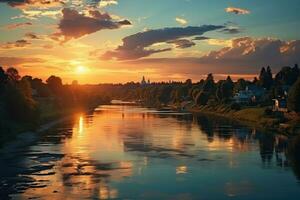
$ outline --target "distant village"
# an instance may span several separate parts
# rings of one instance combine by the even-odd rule
[[[288,104],[289,95],[293,95],[293,98],[297,98],[297,91],[295,91],[291,94],[291,88],[296,87],[295,85],[300,75],[299,69],[297,64],[293,67],[284,67],[276,74],[272,73],[271,67],[262,68],[257,78],[255,77],[252,81],[246,80],[241,78],[234,83],[229,75],[226,80],[215,81],[213,75],[209,74],[205,80],[201,80],[196,83],[192,83],[192,80],[188,79],[183,83],[178,82],[152,83],[143,76],[140,84],[145,92],[139,95],[139,100],[148,104],[157,105],[161,104],[166,106],[177,105],[183,110],[199,106],[214,105],[217,103],[229,104],[234,108],[243,107],[250,107],[265,106],[275,112],[281,112],[285,113],[289,111],[294,111],[298,112],[297,107],[290,102],[290,107]]]

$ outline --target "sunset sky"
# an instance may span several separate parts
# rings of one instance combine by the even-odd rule
[[[23,76],[27,74],[45,79],[51,75],[61,76],[66,84],[76,79],[81,83],[93,83],[139,81],[143,75],[153,81],[170,80],[184,80],[188,78],[198,81],[208,73],[213,72],[216,78],[222,78],[228,74],[235,78],[241,77],[252,78],[262,66],[270,65],[275,73],[281,66],[298,64],[300,57],[300,0],[0,0],[0,65],[5,67],[12,66],[16,67]]]

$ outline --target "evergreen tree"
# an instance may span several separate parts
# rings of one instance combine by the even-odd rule
[[[294,111],[298,113],[300,112],[300,78],[298,78],[298,79],[294,85],[292,87],[289,92],[288,99],[288,106],[289,110]]]
[[[268,65],[267,70],[263,67],[261,70],[259,77],[259,82],[258,82],[260,86],[269,90],[272,86],[273,82],[272,72],[270,67]]]
[[[215,89],[215,84],[213,75],[211,73],[209,74],[208,75],[204,83],[203,88],[202,87],[203,92],[208,93],[210,95],[214,93]]]

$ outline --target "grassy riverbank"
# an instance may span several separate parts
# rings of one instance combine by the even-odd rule
[[[214,116],[222,117],[237,121],[244,124],[255,127],[259,129],[264,131],[275,132],[289,135],[293,135],[300,134],[300,129],[299,125],[300,119],[297,115],[293,117],[288,114],[285,115],[277,113],[267,113],[267,107],[245,107],[238,110],[234,110],[228,105],[215,105],[213,106],[202,106],[189,108],[188,110],[194,113],[200,113],[209,115]]]

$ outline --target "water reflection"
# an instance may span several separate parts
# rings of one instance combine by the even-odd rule
[[[162,112],[134,106],[118,105],[100,106],[94,113],[77,115],[71,120],[44,135],[36,144],[24,149],[16,149],[10,154],[1,154],[1,200],[9,196],[15,199],[37,198],[46,199],[193,199],[200,197],[211,199],[225,199],[229,197],[242,198],[247,197],[251,199],[263,195],[267,199],[282,199],[287,193],[291,196],[300,194],[300,189],[290,171],[291,168],[296,176],[300,181],[300,138],[290,139],[286,137],[267,134],[221,119],[210,118],[206,116],[197,116],[186,113]]]

